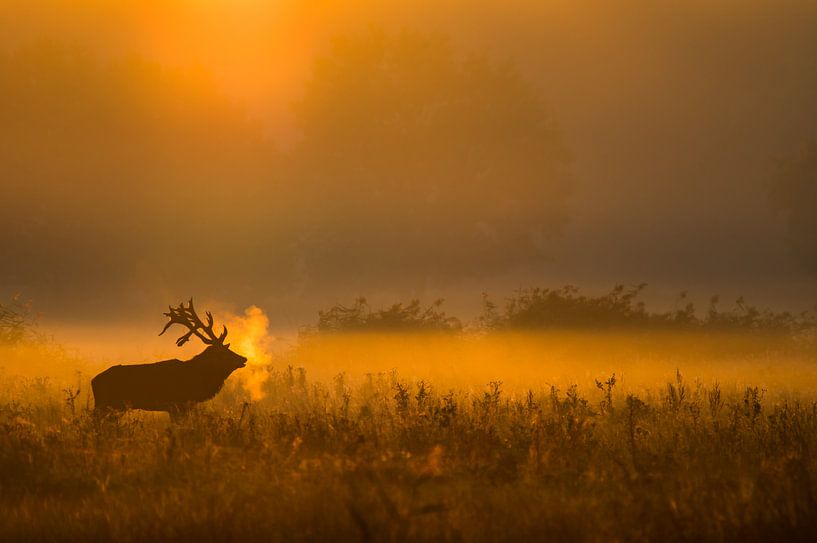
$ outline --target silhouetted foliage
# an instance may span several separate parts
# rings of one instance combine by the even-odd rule
[[[31,306],[30,302],[24,302],[20,296],[13,296],[8,304],[0,304],[0,345],[15,345],[23,341],[30,333],[34,322],[31,310]]]
[[[643,324],[649,321],[643,302],[635,302],[638,295],[645,285],[629,288],[616,286],[611,293],[598,297],[579,295],[579,288],[569,285],[560,289],[534,288],[518,290],[515,296],[509,299],[501,313],[493,303],[484,294],[483,311],[479,321],[486,327],[494,329],[505,328],[530,328],[587,326],[592,327],[608,326],[616,324]]]
[[[601,295],[582,295],[579,288],[569,285],[559,288],[521,288],[500,307],[487,294],[483,292],[482,311],[473,323],[463,326],[463,321],[442,311],[442,298],[425,307],[416,299],[406,303],[395,303],[383,309],[372,310],[366,298],[360,296],[351,307],[339,304],[319,312],[317,324],[302,330],[303,334],[366,331],[432,331],[455,332],[466,330],[498,331],[510,330],[584,329],[599,330],[625,327],[629,328],[716,331],[749,331],[753,330],[795,332],[817,328],[817,309],[796,314],[786,311],[763,310],[748,304],[741,295],[731,310],[720,310],[720,296],[711,296],[707,312],[700,314],[685,290],[679,294],[675,309],[664,312],[649,311],[639,296],[648,285],[644,283],[633,286],[617,285],[609,293]]]
[[[452,332],[461,330],[462,326],[458,318],[447,316],[441,308],[444,300],[440,298],[429,306],[423,307],[418,299],[413,300],[406,304],[396,303],[386,308],[373,311],[365,298],[359,297],[351,307],[336,305],[327,310],[320,311],[317,325],[314,331],[321,332],[403,331],[444,332]]]
[[[579,289],[569,285],[559,289],[539,288],[519,289],[501,309],[484,293],[483,298],[483,310],[478,320],[480,327],[491,330],[567,328],[585,328],[598,329],[624,327],[729,330],[758,330],[797,331],[817,326],[817,319],[813,312],[805,312],[798,314],[759,309],[746,303],[743,297],[737,298],[734,310],[722,311],[718,308],[719,296],[712,296],[706,315],[699,316],[693,303],[688,301],[686,290],[679,295],[679,308],[666,312],[649,312],[638,296],[648,286],[644,283],[629,287],[618,285],[607,294],[597,296],[580,294]]]

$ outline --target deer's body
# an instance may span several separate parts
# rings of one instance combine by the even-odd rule
[[[220,391],[225,381],[234,370],[242,366],[246,359],[222,347],[211,347],[189,361],[183,361],[176,359],[147,364],[113,366],[96,376],[91,383],[94,395],[96,409],[123,410],[129,408],[158,411],[176,412],[184,410],[193,404],[211,399]]]
[[[229,350],[229,344],[223,345],[227,330],[217,337],[212,331],[212,317],[208,312],[208,324],[204,325],[195,314],[191,302],[187,309],[183,305],[167,314],[171,319],[165,330],[172,324],[183,324],[191,331],[177,340],[177,344],[182,345],[194,334],[209,346],[204,351],[187,361],[173,359],[147,364],[113,366],[94,377],[91,382],[97,412],[123,411],[129,408],[169,412],[173,418],[189,409],[194,404],[211,399],[220,391],[226,379],[236,370],[244,366],[248,359]]]

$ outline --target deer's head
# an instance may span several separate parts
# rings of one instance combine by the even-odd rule
[[[224,344],[228,332],[227,327],[223,326],[222,334],[216,335],[213,329],[214,320],[210,311],[206,312],[206,324],[199,318],[193,306],[193,301],[191,297],[186,307],[183,301],[177,308],[169,307],[169,312],[165,314],[169,319],[159,336],[163,334],[173,325],[178,324],[183,326],[189,330],[175,341],[179,348],[189,341],[193,335],[197,337],[208,347],[195,359],[201,363],[213,366],[228,373],[245,366],[247,358],[229,350],[230,344]]]

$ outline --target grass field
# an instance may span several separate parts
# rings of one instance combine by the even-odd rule
[[[180,424],[172,424],[164,414],[131,412],[117,419],[94,419],[83,375],[63,380],[4,375],[0,392],[0,538],[4,541],[310,541],[506,541],[808,541],[817,538],[817,364],[813,342],[763,335],[560,334],[527,336],[510,334],[487,338],[455,338],[430,335],[338,335],[306,341],[296,350],[276,356],[250,379],[237,373],[214,400],[202,405]]]

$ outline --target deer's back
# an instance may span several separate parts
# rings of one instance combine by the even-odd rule
[[[202,386],[201,380],[196,378],[196,368],[192,364],[175,359],[148,364],[120,365],[110,367],[91,380],[96,406],[122,409],[128,407],[153,410],[166,410],[180,403],[198,401],[206,398],[210,393],[209,387]]]

